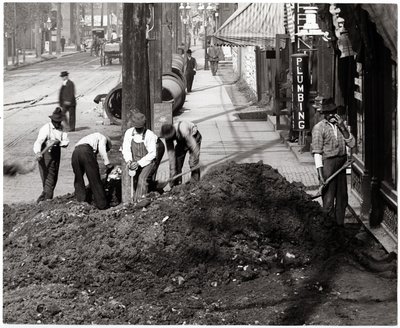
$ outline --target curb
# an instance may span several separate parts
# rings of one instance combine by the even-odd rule
[[[68,53],[61,55],[58,57],[56,56],[52,58],[42,58],[36,61],[32,62],[28,62],[21,64],[17,66],[10,66],[4,67],[4,71],[11,71],[16,70],[39,63],[52,60],[57,59],[64,57],[66,57],[77,54],[82,52],[84,51],[76,51],[74,52]]]

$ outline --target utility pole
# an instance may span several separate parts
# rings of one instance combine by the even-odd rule
[[[115,5],[116,9],[116,32],[119,37],[120,35],[119,21],[120,9],[120,3],[116,3]]]
[[[57,32],[56,49],[56,54],[59,55],[60,55],[61,51],[61,45],[60,41],[61,39],[61,28],[62,30],[61,21],[61,3],[57,3]]]
[[[102,28],[103,26],[103,22],[104,8],[104,3],[101,3],[101,11],[100,24]]]
[[[14,1],[14,10],[13,25],[13,29],[12,46],[12,62],[13,66],[15,64],[16,46],[16,4]]]
[[[149,72],[147,51],[146,28],[146,20],[148,16],[148,4],[144,3],[123,3],[123,51],[122,74],[122,134],[124,134],[127,128],[132,126],[132,114],[135,112],[142,112],[146,117],[149,125],[151,115],[150,110],[150,101]],[[122,178],[122,203],[128,203],[131,201],[130,192],[131,188],[130,183],[130,178],[124,161],[121,165],[123,169]]]
[[[95,4],[91,3],[91,27],[93,30],[94,26],[94,5]]]
[[[172,72],[172,32],[173,28],[172,24],[175,4],[173,3],[162,3],[162,23],[161,21],[162,27],[162,73]]]
[[[110,40],[111,40],[111,17],[110,4],[108,3],[106,3],[107,22],[107,39]]]

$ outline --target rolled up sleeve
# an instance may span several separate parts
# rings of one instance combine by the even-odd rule
[[[107,153],[106,148],[107,140],[105,136],[101,136],[99,139],[98,146],[98,151],[104,162],[104,166],[105,165],[111,164],[110,163]]]

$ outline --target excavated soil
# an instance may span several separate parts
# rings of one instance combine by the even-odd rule
[[[137,205],[119,205],[101,212],[89,204],[76,202],[71,194],[38,204],[5,205],[3,225],[3,321],[10,324],[204,324],[211,325],[226,324],[277,325],[290,324],[341,325],[396,324],[396,265],[394,257],[387,257],[378,244],[364,233],[360,233],[357,224],[348,226],[345,233],[337,230],[321,209],[303,190],[285,180],[277,171],[262,163],[252,164],[227,163],[216,168],[204,177],[201,182],[183,185],[161,195],[152,193]],[[373,264],[365,252],[375,255]]]

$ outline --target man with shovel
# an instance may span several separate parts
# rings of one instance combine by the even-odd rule
[[[125,131],[122,148],[122,154],[129,170],[129,174],[131,178],[131,197],[135,202],[139,200],[149,191],[149,187],[154,188],[155,186],[155,177],[162,158],[165,151],[164,145],[154,132],[146,128],[146,118],[144,114],[136,112],[132,116],[132,127]]]
[[[338,226],[343,227],[346,207],[348,202],[347,183],[345,169],[346,168],[347,156],[346,146],[353,148],[355,145],[355,139],[345,125],[343,120],[337,113],[338,106],[335,105],[333,99],[322,99],[321,112],[325,118],[315,125],[312,131],[312,153],[313,153],[320,183],[325,186],[322,191],[323,208],[327,211],[329,215],[335,219]],[[329,177],[336,175],[330,180]]]
[[[61,107],[57,107],[49,117],[51,121],[40,128],[38,135],[33,147],[34,152],[39,164],[39,169],[43,187],[43,191],[37,200],[37,202],[53,198],[54,190],[57,182],[58,176],[61,153],[61,147],[67,147],[69,143],[67,133],[62,131],[62,124],[63,116]]]
[[[172,185],[177,185],[182,183],[182,178],[181,173],[187,152],[189,152],[189,164],[191,171],[191,179],[198,181],[200,180],[200,175],[199,160],[202,137],[198,129],[196,124],[188,121],[181,121],[174,124],[164,124],[161,129],[161,136],[165,138],[168,153],[170,168],[170,177],[172,178],[178,175],[180,176],[172,181]]]

